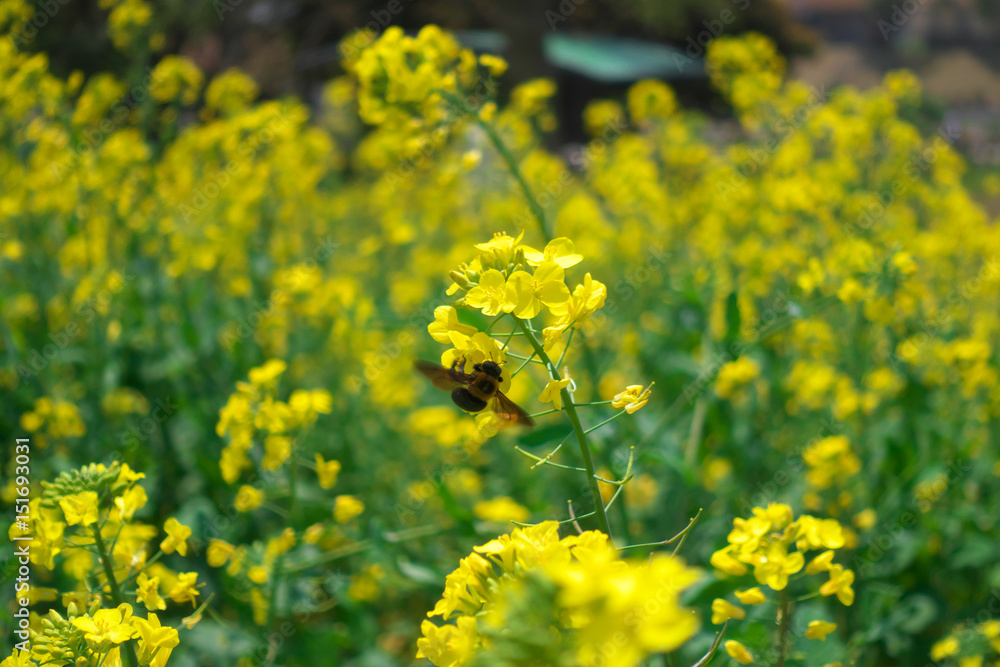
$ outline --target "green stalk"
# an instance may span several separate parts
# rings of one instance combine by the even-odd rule
[[[123,600],[114,572],[110,557],[99,528],[96,524],[91,528],[95,542],[108,584],[112,600],[116,607],[122,604]],[[127,667],[138,667],[139,663],[136,655],[132,640],[128,640],[123,644],[124,662]]]
[[[598,484],[592,455],[590,450],[585,431],[582,426],[569,391],[565,386],[561,391],[563,404],[577,438],[584,464],[597,519],[601,530],[607,534],[610,540],[612,535]],[[551,378],[557,381],[562,379],[558,370],[534,335],[523,320],[517,319],[517,323],[525,337],[532,346],[536,354],[548,368]]]
[[[779,616],[778,620],[779,624],[778,653],[776,667],[784,667],[787,638],[790,622],[790,606],[787,588],[781,591],[780,598]]]
[[[526,181],[521,173],[518,165],[513,155],[504,143],[498,132],[491,124],[484,121],[477,116],[473,116],[477,123],[485,132],[498,152],[504,160],[508,169],[518,183],[539,226],[542,235],[546,242],[550,241],[551,237],[549,233],[544,211],[537,202]]]

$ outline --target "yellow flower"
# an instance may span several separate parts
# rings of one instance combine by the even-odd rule
[[[482,310],[483,314],[490,316],[497,315],[501,312],[510,312],[515,309],[517,298],[514,285],[506,280],[500,271],[493,269],[488,269],[483,273],[477,286],[471,288],[465,296],[465,304]]]
[[[479,64],[487,68],[492,76],[497,77],[502,76],[508,67],[507,62],[501,57],[491,54],[483,54],[479,56]]]
[[[801,570],[804,564],[804,556],[797,551],[790,554],[786,553],[786,546],[780,542],[773,542],[767,546],[766,550],[762,553],[755,554],[754,575],[759,583],[764,584],[777,591],[783,590],[787,586],[788,576]]]
[[[529,265],[538,266],[545,262],[554,262],[564,269],[572,267],[583,260],[583,256],[575,252],[574,244],[569,238],[561,237],[548,242],[543,251],[539,251],[527,246],[523,246],[524,256]]]
[[[234,507],[240,512],[248,512],[258,508],[263,503],[265,496],[264,492],[249,485],[242,485],[238,491],[234,500]]]
[[[555,409],[562,410],[562,397],[561,390],[570,384],[571,380],[569,377],[558,381],[550,379],[543,390],[538,399],[541,402],[547,402],[552,403]]]
[[[119,512],[119,517],[124,520],[131,520],[135,512],[145,506],[148,499],[147,495],[143,487],[137,485],[125,491],[122,495],[115,498],[114,502]]]
[[[209,542],[206,553],[207,563],[213,567],[220,567],[226,563],[235,551],[234,546],[220,539],[212,538]]]
[[[36,667],[36,663],[32,662],[30,652],[14,649],[9,657],[0,662],[0,667]]]
[[[724,647],[729,656],[741,664],[750,664],[753,660],[752,656],[743,644],[735,640],[728,640],[724,643]]]
[[[326,489],[332,488],[335,484],[341,468],[340,462],[335,460],[327,461],[318,453],[315,454],[316,470],[321,488]]]
[[[617,408],[624,408],[628,414],[632,414],[647,403],[651,395],[651,388],[654,383],[651,383],[649,387],[644,389],[642,385],[630,385],[624,391],[617,394],[613,397],[612,403],[612,407]]]
[[[485,521],[504,523],[511,521],[526,522],[530,517],[530,511],[507,496],[499,496],[492,499],[476,503],[472,509],[475,516]]]
[[[457,310],[451,306],[438,306],[434,312],[435,321],[428,325],[428,330],[432,339],[439,343],[450,344],[449,332],[456,331],[470,337],[477,332],[476,327],[461,323],[458,318]]]
[[[759,587],[753,587],[744,591],[736,590],[735,594],[742,604],[753,605],[758,605],[767,601],[765,596]]]
[[[144,571],[137,579],[138,588],[136,592],[137,599],[149,610],[162,610],[166,608],[165,601],[160,597],[158,589],[159,583],[159,577],[149,577]]]
[[[828,550],[817,556],[807,565],[805,572],[808,574],[815,574],[830,570],[835,553],[833,550]]]
[[[506,268],[513,258],[515,251],[519,246],[520,242],[524,235],[523,230],[516,238],[512,238],[504,232],[496,233],[492,239],[485,243],[476,244],[476,248],[481,251],[480,260],[483,267]]]
[[[149,613],[147,619],[135,618],[133,624],[138,633],[139,639],[137,656],[141,664],[147,664],[151,667],[164,667],[172,651],[179,643],[178,631],[170,626],[162,627],[156,613]]]
[[[960,650],[960,644],[958,640],[955,636],[948,636],[934,644],[931,648],[931,658],[935,661],[939,661],[945,658],[957,655]]]
[[[333,513],[337,522],[342,523],[346,523],[358,516],[364,511],[365,507],[362,501],[351,495],[340,495],[335,498],[335,503]]]
[[[196,589],[200,586],[196,584],[198,573],[196,572],[177,573],[177,583],[169,590],[168,595],[174,602],[179,603],[190,601],[194,604],[194,599],[201,593]]]
[[[828,596],[836,594],[841,603],[849,607],[854,602],[854,592],[851,586],[854,580],[854,572],[848,569],[846,571],[842,566],[834,564],[830,567],[829,574],[831,579],[820,587],[820,593],[824,596]]]
[[[415,657],[428,659],[435,665],[442,667],[452,667],[466,664],[476,652],[478,637],[475,618],[470,616],[458,617],[456,625],[447,624],[438,626],[428,620],[424,620],[421,625],[422,636],[417,642],[418,651]]]
[[[721,571],[732,575],[739,576],[746,574],[747,570],[747,566],[737,560],[731,553],[736,549],[731,545],[713,553],[710,560],[712,566]]]
[[[874,509],[868,508],[856,514],[852,520],[856,527],[863,531],[871,529],[877,523],[877,514]]]
[[[132,614],[132,606],[124,602],[115,609],[99,609],[91,616],[87,615],[78,617],[71,620],[72,624],[85,633],[84,638],[91,649],[100,652],[106,652],[116,645],[123,643],[132,637],[134,630],[130,621]]]
[[[189,527],[182,524],[171,516],[164,524],[164,530],[168,536],[161,542],[160,547],[163,552],[167,554],[172,554],[175,550],[182,556],[187,556],[187,540],[191,535],[192,531]]]
[[[745,618],[745,611],[741,608],[736,606],[721,598],[716,598],[713,602],[711,607],[713,612],[711,620],[713,624],[720,624],[730,619],[735,619],[739,620]]]
[[[820,620],[809,621],[808,628],[805,633],[805,637],[812,639],[818,639],[824,642],[827,635],[836,630],[837,626],[836,624]]]
[[[66,523],[70,526],[79,524],[85,527],[95,523],[98,519],[98,494],[92,491],[85,491],[67,495],[58,501],[66,519]]]
[[[281,375],[287,369],[287,365],[284,361],[277,359],[271,359],[259,367],[254,368],[249,371],[248,378],[253,386],[260,387],[272,385]]]
[[[839,523],[833,519],[820,520],[808,515],[803,515],[798,520],[798,527],[795,537],[798,549],[804,551],[811,549],[837,549],[844,546],[843,530]]]
[[[566,303],[570,298],[570,292],[564,282],[564,269],[555,262],[547,261],[538,265],[533,275],[523,270],[513,272],[507,282],[508,287],[513,286],[513,301],[515,305],[512,310],[513,314],[520,319],[529,319],[534,317],[546,306],[552,308]]]

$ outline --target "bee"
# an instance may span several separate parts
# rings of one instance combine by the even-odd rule
[[[480,412],[490,405],[498,418],[512,425],[519,424],[532,427],[534,422],[525,412],[502,393],[499,388],[502,380],[502,370],[499,364],[488,360],[474,365],[474,372],[470,374],[463,372],[464,359],[459,359],[449,368],[430,362],[417,360],[413,363],[417,370],[430,379],[433,385],[439,389],[451,392],[452,399],[457,406],[469,412]]]

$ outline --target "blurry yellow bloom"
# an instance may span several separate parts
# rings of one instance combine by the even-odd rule
[[[318,453],[315,454],[316,472],[321,488],[326,489],[332,488],[336,483],[341,467],[340,462],[335,460],[327,461]]]
[[[805,570],[807,574],[816,574],[822,572],[829,571],[835,554],[834,550],[828,550],[817,556],[809,563]]]
[[[191,528],[182,524],[173,517],[167,519],[164,525],[164,530],[168,536],[160,543],[160,549],[167,554],[172,554],[175,550],[182,556],[187,556],[187,539],[191,536],[192,532]]]
[[[212,537],[209,541],[206,553],[207,563],[213,567],[220,567],[226,563],[235,551],[235,547],[227,542]]]
[[[336,497],[333,512],[335,520],[340,523],[346,523],[358,516],[364,511],[365,507],[362,501],[351,495],[341,495]]]
[[[466,664],[475,653],[479,641],[476,629],[476,618],[469,616],[463,616],[458,618],[455,625],[449,624],[438,626],[428,620],[424,620],[421,625],[421,632],[423,636],[417,640],[417,658],[426,658],[436,665],[448,667]]]
[[[265,498],[264,492],[249,485],[242,485],[239,489],[234,500],[234,507],[241,512],[248,512],[256,509],[261,506]]]
[[[182,603],[190,600],[194,605],[195,598],[200,594],[197,589],[200,585],[196,584],[198,572],[177,573],[177,583],[172,587],[168,593],[169,597],[176,603]]]
[[[70,526],[79,524],[85,527],[95,523],[98,519],[98,495],[92,491],[85,491],[67,495],[59,500],[59,504],[66,518],[66,523]]]
[[[933,661],[939,661],[945,658],[957,655],[960,650],[960,644],[957,638],[953,636],[949,636],[941,640],[932,645],[930,654]]]
[[[501,57],[491,54],[483,54],[479,56],[479,64],[487,68],[492,76],[498,77],[504,74],[508,66],[507,62]]]
[[[829,574],[831,579],[820,587],[820,593],[824,596],[828,596],[836,594],[841,603],[849,607],[854,602],[854,592],[851,586],[854,580],[854,572],[850,570],[845,570],[842,566],[834,564],[830,567]]]
[[[728,640],[724,643],[724,647],[729,656],[741,664],[750,664],[753,660],[752,656],[743,644],[735,640]]]
[[[795,552],[788,554],[784,545],[780,542],[774,542],[769,545],[764,553],[759,555],[755,561],[754,575],[759,583],[764,584],[777,591],[783,590],[787,585],[789,575],[800,571],[804,564],[804,557],[800,552]]]
[[[742,604],[753,605],[763,604],[767,599],[759,587],[753,587],[744,591],[736,590],[735,594]]]
[[[271,385],[287,369],[287,365],[284,361],[276,359],[271,359],[261,366],[254,368],[249,371],[248,377],[252,385],[260,387],[261,386]]]
[[[475,516],[485,521],[501,523],[507,523],[511,521],[526,522],[530,517],[530,511],[507,496],[499,496],[490,500],[480,501],[474,505],[473,510]]]
[[[149,610],[162,610],[166,608],[165,601],[160,597],[158,589],[159,581],[159,577],[149,577],[144,571],[137,579],[137,585],[136,598]]]
[[[721,598],[716,598],[712,603],[712,618],[711,620],[713,624],[721,624],[728,620],[733,619],[739,620],[745,618],[745,611],[741,608],[736,606]]]
[[[852,519],[854,524],[858,529],[863,531],[871,529],[877,523],[877,514],[874,509],[868,508],[856,514]]]
[[[760,375],[760,368],[758,363],[747,357],[741,357],[736,360],[725,364],[720,368],[716,378],[714,387],[716,394],[722,398],[731,398],[743,387],[747,385]]]
[[[805,637],[812,639],[818,639],[824,641],[827,635],[836,630],[837,626],[836,624],[820,620],[809,621],[808,628],[805,632]]]
[[[734,546],[728,546],[713,553],[710,560],[711,565],[717,569],[732,575],[739,576],[746,574],[748,570],[747,566],[736,559],[733,555]]]

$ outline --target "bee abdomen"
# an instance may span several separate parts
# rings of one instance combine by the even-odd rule
[[[451,395],[453,402],[464,410],[471,412],[478,412],[483,410],[486,406],[487,402],[475,396],[466,388],[458,388],[453,391]]]

